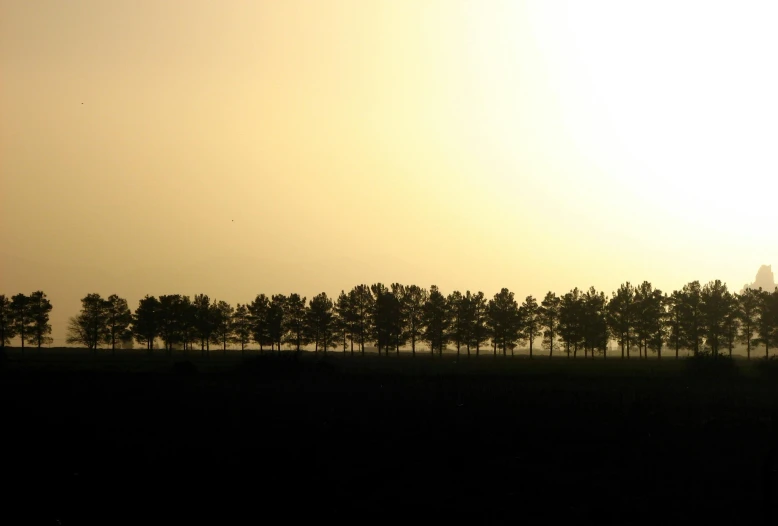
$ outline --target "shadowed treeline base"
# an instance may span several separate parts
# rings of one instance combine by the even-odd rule
[[[124,372],[113,369],[110,357],[45,360],[30,353],[22,360],[13,355],[0,374],[0,394],[6,403],[6,472],[15,483],[7,502],[43,524],[106,524],[208,520],[224,523],[278,517],[290,522],[305,520],[372,523],[418,520],[550,524],[562,520],[601,524],[697,523],[704,521],[761,524],[776,502],[774,450],[778,417],[778,383],[744,369],[740,375],[709,376],[689,374],[682,361],[581,361],[570,368],[566,359],[473,361],[431,358],[391,360],[367,356],[360,361],[333,357],[320,361],[312,355],[213,360],[191,359],[192,367],[175,366],[179,359],[122,358]]]

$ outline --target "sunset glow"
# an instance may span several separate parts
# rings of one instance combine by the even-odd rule
[[[257,293],[335,294],[358,283],[397,282],[492,293],[509,286],[519,298],[592,285],[609,293],[623,282],[648,280],[667,292],[691,280],[722,279],[734,291],[753,279],[759,264],[778,263],[778,162],[774,153],[778,138],[778,75],[774,66],[778,9],[773,2],[564,2],[343,0],[256,2],[81,0],[2,1],[0,8],[0,289],[12,293],[45,289],[57,307],[52,314],[55,339],[64,338],[64,325],[85,293],[120,294],[134,306],[143,294],[203,293],[232,302],[247,302]]]

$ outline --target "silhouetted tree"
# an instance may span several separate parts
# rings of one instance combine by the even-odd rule
[[[81,299],[82,307],[80,313],[76,316],[70,318],[69,323],[67,339],[66,340],[68,344],[76,344],[85,345],[90,351],[96,351],[100,343],[107,341],[108,337],[107,321],[108,313],[106,307],[106,302],[98,293],[91,293]]]
[[[302,297],[295,293],[291,293],[288,297],[284,305],[284,325],[285,341],[294,346],[298,354],[307,343],[306,320],[306,298]]]
[[[13,332],[19,336],[22,350],[22,353],[24,353],[25,344],[32,330],[32,320],[30,306],[30,299],[27,295],[19,293],[13,296],[11,300],[10,307],[12,315],[12,322]]]
[[[665,321],[668,334],[667,336],[668,342],[675,350],[675,358],[679,359],[679,350],[683,345],[684,338],[683,333],[683,314],[684,304],[683,293],[676,290],[669,296],[665,296],[666,312],[667,312],[666,321]]]
[[[349,294],[349,299],[352,309],[354,325],[352,334],[355,334],[359,343],[361,353],[364,354],[365,348],[365,343],[369,341],[369,337],[372,331],[371,325],[373,316],[374,304],[374,299],[369,287],[364,284],[355,287]]]
[[[448,342],[449,315],[445,298],[436,285],[431,285],[426,303],[424,304],[422,317],[423,321],[423,338],[430,346],[430,350],[432,355],[437,349],[440,356]]]
[[[727,308],[723,324],[723,334],[730,358],[735,344],[738,338],[741,319],[740,310],[740,302],[739,295],[735,293],[729,293],[727,296]]]
[[[618,290],[612,294],[612,298],[607,306],[609,331],[611,335],[621,348],[621,358],[624,359],[626,350],[626,357],[629,358],[630,348],[630,344],[633,338],[634,318],[634,305],[635,290],[629,281],[619,286]]]
[[[582,341],[586,357],[587,349],[594,358],[595,352],[602,352],[604,357],[606,356],[608,338],[607,315],[607,302],[604,293],[595,291],[594,287],[590,287],[590,289],[582,296],[583,327]]]
[[[769,348],[778,345],[778,288],[771,293],[760,289],[759,294],[758,321],[756,329],[758,336],[758,343],[765,345],[765,357],[769,359]]]
[[[174,346],[182,341],[185,306],[183,298],[179,293],[172,295],[160,295],[159,300],[158,321],[159,335],[165,345],[165,349],[168,354],[171,354]]]
[[[336,316],[335,321],[335,327],[343,346],[343,353],[346,353],[349,340],[351,347],[351,356],[354,352],[354,336],[351,331],[354,324],[353,310],[350,303],[349,295],[342,290],[334,306],[334,311]]]
[[[409,332],[404,305],[407,288],[401,284],[397,283],[392,283],[390,289],[393,298],[390,305],[392,314],[391,317],[392,322],[390,328],[391,338],[397,355],[399,356],[400,349],[407,341]]]
[[[156,297],[147,295],[139,301],[139,305],[133,314],[132,329],[133,334],[137,342],[145,345],[150,352],[154,347],[154,341],[159,335],[159,327],[160,305],[159,301]]]
[[[747,357],[750,361],[752,347],[755,343],[754,335],[758,326],[759,315],[760,291],[747,287],[739,297],[739,306],[740,328],[739,341],[746,345],[747,353]]]
[[[248,306],[251,324],[251,335],[253,339],[260,347],[260,354],[263,353],[265,344],[270,344],[272,349],[272,340],[270,337],[268,318],[270,309],[270,301],[265,294],[258,294],[255,298]]]
[[[460,291],[455,291],[447,297],[448,309],[450,314],[451,328],[450,334],[452,340],[456,346],[458,359],[460,356],[462,344],[468,340],[469,328],[469,298],[462,295]]]
[[[323,292],[311,299],[306,313],[307,317],[308,339],[314,342],[316,353],[320,348],[326,354],[328,348],[334,347],[336,335],[335,328],[335,315],[333,309],[333,303],[324,292]]]
[[[661,347],[664,340],[665,315],[663,295],[659,289],[654,289],[650,282],[644,280],[635,290],[633,306],[634,312],[634,336],[638,344],[640,355],[647,359],[649,349],[653,350],[661,359]]]
[[[241,347],[241,353],[245,355],[245,348],[250,343],[252,336],[252,330],[253,326],[252,321],[248,307],[244,304],[237,304],[232,317],[233,341]]]
[[[0,295],[0,349],[4,349],[7,344],[10,344],[11,339],[15,337],[15,333],[13,319],[13,311],[11,307],[11,300],[4,295]]]
[[[634,309],[634,334],[643,357],[647,358],[649,349],[653,350],[661,359],[661,349],[664,339],[665,318],[664,299],[663,293],[658,289],[654,289],[650,282],[644,281],[636,288],[633,305]]]
[[[423,309],[428,297],[427,290],[416,285],[406,286],[401,304],[402,312],[402,317],[405,321],[407,328],[407,337],[411,343],[411,347],[412,355],[415,356],[416,348],[416,342],[422,338],[423,322]]]
[[[212,313],[214,325],[213,338],[215,343],[221,344],[223,352],[226,354],[227,343],[233,339],[234,332],[233,325],[233,316],[235,311],[233,307],[225,301],[222,300],[214,302]]]
[[[698,354],[706,328],[705,327],[705,317],[702,308],[702,293],[699,281],[694,281],[685,285],[681,291],[679,297],[681,301],[681,306],[680,310],[681,318],[682,347],[693,351],[694,357]]]
[[[371,314],[371,339],[375,341],[379,356],[391,343],[393,334],[392,330],[393,318],[396,313],[393,312],[393,304],[396,299],[381,282],[371,285],[370,290],[372,294],[372,304],[373,308]]]
[[[541,309],[534,297],[531,295],[525,298],[519,309],[519,317],[521,321],[521,325],[520,329],[523,337],[529,342],[529,358],[533,359],[533,344],[535,339],[541,330]]]
[[[543,346],[549,349],[549,357],[553,357],[554,344],[557,336],[560,314],[560,307],[561,301],[554,293],[548,292],[541,303],[540,319],[543,330]]]
[[[577,354],[578,347],[583,343],[583,304],[581,295],[579,289],[576,287],[561,298],[559,314],[559,325],[558,330],[559,336],[565,346],[565,351],[569,359],[572,350],[574,358]]]
[[[193,321],[195,333],[201,344],[201,352],[204,354],[210,350],[210,343],[213,337],[213,333],[215,326],[215,310],[213,309],[208,296],[203,294],[199,294],[194,296],[193,307]]]
[[[726,285],[719,280],[708,282],[701,290],[701,309],[707,345],[710,347],[713,355],[718,355],[720,347],[725,340],[725,322],[730,309],[731,297]]]
[[[179,306],[180,318],[180,338],[185,352],[190,351],[198,337],[196,315],[196,308],[192,300],[189,296],[182,296],[182,300]]]
[[[287,300],[286,296],[278,294],[271,297],[268,313],[268,333],[270,340],[276,344],[278,353],[281,354],[281,345],[284,334],[284,328],[285,306]],[[271,345],[271,355],[272,353],[272,343]]]
[[[45,344],[51,343],[52,340],[50,336],[52,329],[49,320],[50,313],[52,309],[52,305],[44,292],[40,291],[35,291],[29,297],[29,309],[31,321],[31,330],[29,336],[29,343],[36,346],[39,349]]]
[[[129,328],[132,321],[132,314],[128,306],[128,302],[124,299],[115,294],[110,296],[105,300],[104,307],[106,312],[105,317],[107,342],[111,345],[112,353],[115,353],[116,346],[117,342],[126,342],[132,337]]]
[[[488,313],[488,304],[483,292],[480,291],[470,297],[470,309],[468,313],[470,317],[469,338],[469,347],[474,347],[476,351],[476,357],[480,356],[480,348],[489,338],[489,329],[487,325]],[[469,292],[465,296],[469,296]]]
[[[507,349],[511,348],[512,354],[520,335],[520,321],[518,304],[514,298],[514,293],[510,291],[506,288],[502,288],[488,304],[488,324],[491,330],[495,356],[498,348],[502,350],[503,356],[507,356]]]

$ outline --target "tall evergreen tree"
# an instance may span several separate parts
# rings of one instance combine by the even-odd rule
[[[371,338],[376,344],[379,356],[380,356],[383,350],[387,350],[393,340],[393,335],[392,326],[394,322],[394,304],[396,299],[382,283],[371,284],[370,290],[372,294],[372,307],[370,328],[372,329],[371,334]]]
[[[286,296],[278,294],[271,297],[268,313],[268,335],[270,339],[276,346],[278,353],[281,354],[281,345],[284,335],[284,322],[286,307],[285,307],[287,300]],[[272,352],[272,343],[271,345],[271,354]]]
[[[629,357],[630,349],[630,344],[633,338],[634,322],[634,305],[635,290],[629,281],[619,286],[618,290],[612,294],[612,300],[607,304],[608,318],[608,324],[611,335],[621,348],[621,358]]]
[[[685,285],[680,293],[681,306],[680,310],[681,318],[681,323],[682,347],[691,350],[696,357],[699,353],[706,330],[705,323],[705,316],[703,312],[703,307],[702,290],[699,281],[694,281]]]
[[[603,356],[606,356],[608,338],[607,315],[606,309],[607,303],[604,293],[595,291],[594,287],[592,287],[582,296],[583,326],[582,341],[586,356],[587,350],[594,357],[596,352],[602,352]]]
[[[758,335],[757,339],[759,343],[765,346],[765,358],[769,358],[769,349],[778,345],[778,288],[771,293],[760,289],[759,293],[758,320],[756,331]]]
[[[246,347],[250,342],[252,337],[253,321],[250,314],[249,309],[245,304],[237,304],[236,308],[232,315],[232,323],[233,341],[240,346],[242,354],[245,354]]]
[[[264,345],[269,344],[272,346],[272,340],[270,337],[268,318],[270,309],[270,299],[264,294],[258,294],[252,302],[248,306],[251,325],[251,338],[260,346],[260,355],[264,350]]]
[[[186,308],[183,298],[179,293],[172,295],[160,295],[159,300],[158,323],[159,321],[159,336],[164,342],[166,353],[171,354],[174,347],[178,344],[183,343],[183,333],[184,313]]]
[[[35,291],[29,297],[29,309],[31,321],[31,329],[28,342],[39,349],[45,344],[51,343],[52,340],[50,336],[52,329],[49,319],[52,306],[45,293],[41,291]]]
[[[656,352],[661,359],[661,349],[664,337],[666,318],[664,301],[662,291],[654,288],[650,282],[644,280],[635,290],[634,305],[634,335],[639,347],[642,356],[647,359],[649,350]]]
[[[308,342],[307,338],[306,311],[306,298],[296,293],[293,293],[288,296],[284,306],[284,332],[286,342],[294,346],[298,354]]]
[[[354,319],[350,302],[349,295],[342,290],[338,297],[334,306],[334,310],[336,317],[335,323],[338,334],[343,347],[343,353],[345,354],[347,350],[349,340],[351,347],[351,356],[354,352],[354,336],[351,330],[354,325]]]
[[[308,340],[314,342],[316,352],[322,350],[326,355],[327,349],[336,345],[335,316],[333,309],[333,303],[326,294],[322,292],[310,300],[306,314],[307,316]]]
[[[734,346],[738,339],[741,320],[739,295],[735,293],[729,293],[726,298],[727,300],[727,307],[723,325],[723,333],[726,347],[731,358]]]
[[[235,310],[230,304],[225,301],[214,301],[212,308],[212,316],[214,327],[212,337],[215,343],[222,345],[222,351],[226,354],[227,343],[231,341],[234,336],[233,317]]]
[[[202,355],[210,351],[210,341],[212,340],[214,328],[214,317],[210,299],[207,295],[202,294],[198,294],[194,296],[193,307],[193,321],[195,333],[200,342]]]
[[[424,305],[423,312],[423,339],[429,344],[431,353],[433,356],[436,349],[441,356],[448,342],[448,332],[450,320],[445,298],[436,285],[431,285],[427,301]]]
[[[541,308],[534,297],[531,295],[526,297],[524,302],[521,304],[520,309],[519,317],[521,321],[521,330],[523,337],[529,342],[529,358],[533,359],[533,344],[541,329]]]
[[[422,339],[423,321],[423,308],[427,300],[428,296],[427,290],[416,285],[406,286],[401,304],[402,310],[402,316],[406,324],[407,330],[407,338],[410,339],[412,355],[415,356],[416,350],[416,342]]]
[[[407,289],[408,288],[399,283],[392,283],[390,287],[390,292],[392,297],[390,301],[391,319],[392,321],[390,331],[391,344],[394,348],[397,355],[399,356],[400,348],[405,345],[409,336],[408,323],[404,306]]]
[[[475,348],[477,358],[480,354],[480,348],[490,338],[489,329],[487,325],[488,315],[488,304],[484,292],[480,291],[470,297],[470,309],[469,313],[470,319],[469,336],[469,346]]]
[[[129,327],[132,321],[132,314],[129,308],[127,300],[113,294],[106,299],[104,305],[106,313],[106,331],[107,341],[111,346],[112,352],[115,353],[117,343],[128,341],[131,337],[131,333]]]
[[[553,357],[554,344],[558,336],[558,331],[560,315],[560,307],[561,301],[554,293],[548,292],[541,303],[541,312],[540,310],[541,326],[543,329],[543,347],[549,349],[549,357]]]
[[[4,295],[0,295],[0,349],[4,349],[6,345],[9,345],[11,341],[15,336],[15,330],[13,322],[13,312],[11,308],[11,300]]]
[[[13,332],[18,335],[21,343],[22,353],[24,353],[25,345],[32,331],[32,327],[33,323],[30,306],[30,299],[26,294],[15,294],[11,299],[10,308],[11,312]]]
[[[664,339],[666,318],[663,292],[658,289],[654,289],[650,282],[644,281],[635,289],[634,306],[634,333],[642,356],[647,359],[649,350],[655,352],[661,359],[661,350]]]
[[[374,299],[370,289],[366,284],[355,286],[350,293],[349,299],[353,310],[354,322],[354,327],[353,334],[355,334],[362,354],[365,352],[365,345],[369,340],[372,329],[371,325],[374,308]]]
[[[726,285],[719,280],[708,282],[701,290],[701,310],[704,322],[705,336],[706,344],[710,347],[711,351],[714,356],[718,355],[720,348],[726,342],[725,332],[725,322],[730,309],[731,297]]]
[[[664,300],[666,305],[667,313],[666,320],[666,324],[668,344],[675,350],[675,358],[679,359],[679,350],[683,345],[685,338],[683,332],[683,319],[684,299],[682,291],[675,290],[670,296],[666,296]]]
[[[154,341],[159,336],[160,316],[160,305],[159,301],[156,297],[147,295],[139,301],[138,307],[133,314],[132,329],[133,334],[137,342],[145,345],[150,352],[154,347]]]
[[[758,289],[746,288],[739,297],[739,310],[740,326],[739,341],[746,345],[747,353],[747,358],[750,360],[752,348],[755,344],[755,340],[754,336],[758,327],[759,315],[760,293]]]
[[[488,304],[488,323],[492,333],[492,338],[495,356],[498,348],[502,350],[503,356],[507,356],[507,350],[511,349],[512,353],[519,339],[521,322],[519,315],[519,308],[513,293],[506,288],[502,288]]]
[[[192,349],[194,344],[198,339],[196,312],[196,308],[191,298],[187,295],[181,297],[181,301],[179,305],[180,323],[180,340],[186,353]]]
[[[581,293],[577,287],[561,297],[559,315],[559,336],[565,346],[565,351],[569,359],[572,351],[573,358],[577,355],[577,351],[583,342],[583,303]]]
[[[455,291],[447,297],[448,310],[450,314],[451,322],[451,338],[455,345],[457,350],[457,358],[460,358],[461,349],[462,345],[467,341],[469,332],[469,298],[463,296],[460,291]]]

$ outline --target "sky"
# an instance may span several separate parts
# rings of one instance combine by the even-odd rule
[[[250,301],[259,293],[337,294],[360,283],[391,282],[495,293],[507,286],[518,298],[593,286],[610,294],[623,281],[648,281],[668,292],[692,280],[723,279],[734,291],[753,281],[760,264],[778,264],[778,159],[778,71],[773,65],[778,42],[776,2],[704,2],[376,0],[257,1],[155,0],[0,0],[0,294],[44,290],[52,300],[55,344],[64,342],[66,322],[86,293],[120,294],[134,307],[144,294],[204,294],[236,304]]]

